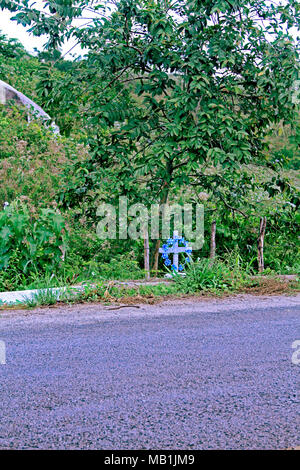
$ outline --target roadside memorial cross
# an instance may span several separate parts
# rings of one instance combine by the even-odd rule
[[[179,253],[184,253],[188,255],[186,262],[190,262],[190,256],[192,249],[184,239],[178,236],[178,231],[173,231],[173,239],[168,239],[166,243],[159,250],[160,253],[162,253],[162,257],[165,261],[164,262],[166,266],[170,265],[172,270],[177,272],[183,270],[183,265],[179,263]],[[171,265],[171,262],[168,257],[169,254],[173,254],[173,264]],[[185,245],[183,246],[179,246],[179,242]]]

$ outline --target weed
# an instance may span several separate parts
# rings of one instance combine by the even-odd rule
[[[209,259],[203,259],[196,262],[191,262],[187,269],[185,276],[176,275],[174,279],[179,289],[185,293],[193,293],[195,292],[212,290],[217,291],[230,291],[238,289],[241,285],[246,283],[248,279],[248,275],[235,260],[235,264],[231,262],[233,260],[221,261],[217,259],[213,261]]]
[[[35,293],[30,297],[24,297],[24,304],[25,304],[27,308],[35,308],[41,306],[47,306],[56,304],[58,299],[58,293],[57,289],[42,289]]]

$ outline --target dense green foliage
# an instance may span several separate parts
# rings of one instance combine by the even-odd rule
[[[60,213],[51,209],[43,209],[37,213],[23,202],[17,200],[11,206],[0,212],[0,284],[2,288],[9,289],[15,287],[26,278],[29,278],[51,272],[54,274],[58,270],[66,251],[66,232],[64,219]]]
[[[205,259],[190,264],[186,272],[186,276],[184,277],[177,275],[175,279],[177,284],[182,291],[186,293],[190,293],[208,290],[237,290],[241,285],[245,284],[245,273],[249,275],[252,271],[249,265],[243,269],[242,262],[243,262],[238,253],[235,257],[231,255],[231,257],[225,261]]]
[[[26,111],[14,105],[8,108],[0,104],[0,204],[3,205],[4,201],[12,202],[16,198],[20,196],[26,196],[37,206],[44,206],[56,204],[57,193],[64,188],[64,181],[62,175],[66,168],[85,158],[87,151],[73,139],[53,135],[49,130],[36,121],[27,122]]]
[[[21,0],[14,2],[0,1],[0,7],[15,11],[18,22],[29,27],[35,35],[47,34],[48,49],[36,57],[29,56],[21,46],[0,36],[0,79],[8,82],[43,106],[61,128],[62,136],[55,137],[37,122],[27,123],[23,111],[13,106],[0,109],[0,204],[25,195],[40,215],[41,208],[58,206],[67,223],[69,246],[65,261],[57,263],[55,282],[72,282],[86,279],[140,277],[142,273],[143,249],[141,241],[101,241],[96,236],[96,207],[99,202],[117,203],[120,195],[127,195],[131,202],[155,203],[174,202],[203,202],[205,206],[205,245],[194,257],[209,256],[209,232],[212,219],[217,223],[217,254],[223,259],[231,252],[239,253],[245,266],[256,268],[256,249],[260,216],[267,216],[265,259],[266,268],[285,273],[299,271],[299,214],[299,192],[297,188],[296,171],[299,167],[299,109],[293,101],[291,90],[299,72],[299,58],[290,29],[299,26],[299,4],[291,0],[284,6],[262,1],[150,1],[122,0],[104,13],[105,5],[87,1],[51,0],[49,15]],[[84,57],[74,61],[64,60],[58,49],[70,37],[87,51]],[[159,240],[151,242],[152,266],[157,269]],[[46,263],[40,273],[51,273],[52,267]],[[88,26],[77,18],[91,16]]]
[[[36,93],[35,87],[38,81],[38,72],[40,65],[38,59],[28,54],[20,43],[15,40],[7,39],[5,35],[0,32],[0,79],[8,83],[12,86],[19,90],[24,94],[29,96],[33,99],[35,99]]]

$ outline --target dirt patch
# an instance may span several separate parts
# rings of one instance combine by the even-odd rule
[[[280,277],[276,278],[272,277],[256,277],[253,281],[253,285],[242,287],[237,292],[229,291],[221,291],[217,292],[213,291],[203,291],[190,294],[179,293],[162,295],[146,294],[140,294],[127,296],[125,295],[117,299],[112,297],[108,293],[105,300],[111,303],[120,303],[128,305],[141,304],[147,304],[152,305],[169,300],[192,299],[201,300],[222,299],[235,296],[241,294],[249,294],[257,296],[294,295],[300,291],[300,285],[294,278]]]
[[[255,278],[255,284],[251,286],[246,287],[240,290],[241,293],[246,293],[254,295],[283,295],[281,294],[290,295],[300,290],[299,285],[296,280],[292,280],[284,278],[269,278]]]

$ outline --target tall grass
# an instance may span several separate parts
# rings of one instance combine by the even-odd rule
[[[214,259],[216,260],[206,259],[202,259],[195,262],[191,262],[188,266],[186,271],[185,276],[177,275],[175,277],[176,284],[181,291],[187,293],[194,293],[200,291],[215,290],[232,291],[248,283],[251,272],[251,266],[250,262],[246,267],[243,263],[241,257],[231,255],[226,260]]]

